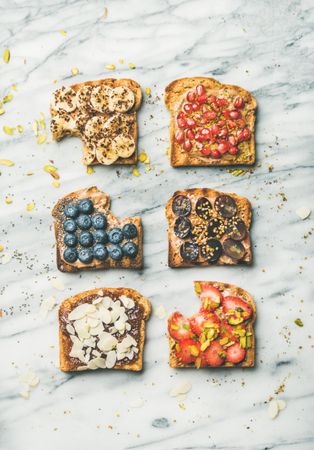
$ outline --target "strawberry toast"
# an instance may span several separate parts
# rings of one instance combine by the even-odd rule
[[[168,327],[170,350],[170,356],[169,363],[171,368],[192,367],[233,367],[237,366],[244,367],[253,367],[255,360],[255,342],[253,325],[256,317],[256,308],[254,300],[248,292],[234,285],[217,282],[194,281],[195,290],[201,301],[200,311],[189,318],[176,311],[168,318]]]

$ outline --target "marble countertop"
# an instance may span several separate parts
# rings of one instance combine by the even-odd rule
[[[311,265],[313,216],[301,221],[295,211],[300,207],[310,207],[313,199],[313,74],[314,4],[308,0],[257,1],[155,0],[144,2],[137,0],[121,1],[35,0],[14,2],[3,0],[0,6],[1,16],[5,22],[1,29],[1,53],[8,46],[11,54],[10,63],[1,65],[0,96],[13,95],[12,101],[4,105],[5,114],[0,117],[0,159],[14,160],[14,167],[0,166],[1,242],[3,246],[0,282],[0,307],[5,313],[0,326],[1,369],[0,412],[0,448],[4,450],[46,449],[84,450],[88,448],[168,450],[183,449],[270,449],[309,450],[314,448],[313,415],[313,272]],[[199,307],[191,283],[196,279],[216,280],[240,285],[253,295],[257,304],[257,364],[253,370],[174,370],[169,368],[165,320],[153,315],[148,324],[144,371],[140,374],[103,371],[70,375],[58,371],[57,307],[44,320],[39,314],[41,301],[53,295],[58,303],[72,294],[95,287],[133,287],[151,300],[154,308],[163,305],[169,313],[177,308],[189,315]],[[165,154],[168,146],[168,115],[162,100],[165,85],[178,77],[196,75],[214,76],[222,82],[241,85],[251,91],[258,101],[256,144],[258,162],[252,171],[234,177],[226,168],[172,169]],[[31,125],[42,113],[49,124],[49,102],[52,91],[59,85],[108,77],[132,77],[144,87],[151,87],[152,97],[146,96],[139,114],[139,149],[147,151],[153,169],[147,173],[143,164],[139,164],[140,177],[134,177],[130,167],[97,167],[91,175],[81,163],[81,142],[74,137],[54,144],[49,136],[44,144],[38,145]],[[167,243],[164,204],[177,188],[210,187],[246,196],[253,204],[253,229],[254,263],[252,267],[221,267],[174,270],[167,267]],[[76,274],[62,274],[57,271],[50,209],[61,195],[94,184],[111,195],[113,212],[119,216],[141,215],[145,231],[144,250],[145,268],[141,271],[104,271]],[[19,376],[31,368],[41,380],[26,399],[21,397]],[[267,401],[272,397],[285,400],[288,405],[274,421],[269,418]],[[193,386],[184,399],[171,397],[169,390],[186,380]],[[52,178],[42,168],[52,160],[60,173],[60,188],[53,187]],[[6,136],[2,126],[14,127],[23,125],[24,132]],[[105,64],[116,64],[116,71],[106,71]],[[77,76],[70,75],[73,67],[80,69]],[[25,211],[28,203],[34,203],[34,210]],[[294,321],[301,318],[304,326],[299,328]]]

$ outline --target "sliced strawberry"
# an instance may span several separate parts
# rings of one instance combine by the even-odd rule
[[[222,321],[221,328],[221,338],[228,338],[229,341],[233,340],[238,341],[240,337],[236,337],[234,334],[235,327],[231,326],[227,321]]]
[[[189,319],[190,327],[194,334],[201,335],[205,328],[206,326],[206,329],[210,328],[209,324],[216,325],[218,330],[220,322],[218,318],[215,314],[209,312],[202,309],[198,312],[198,313],[194,315]]]
[[[212,342],[208,348],[203,352],[208,365],[214,367],[215,367],[219,366],[223,364],[225,360],[226,353],[222,346],[220,344],[218,340]]]
[[[197,342],[191,339],[185,339],[176,344],[176,356],[181,362],[185,364],[189,364],[195,362],[199,354],[199,350],[200,346],[199,342]]]
[[[168,322],[168,330],[170,335],[173,339],[178,340],[188,339],[192,337],[192,333],[190,327],[188,319],[183,316],[180,312],[175,312],[169,317]]]
[[[207,283],[201,283],[201,291],[200,298],[204,309],[206,309],[212,311],[216,309],[220,304],[222,300],[222,295],[219,290],[212,285]]]
[[[240,343],[236,343],[228,348],[227,347],[226,354],[226,360],[228,361],[236,364],[239,363],[245,359],[246,354],[246,350],[240,346]]]
[[[244,301],[241,298],[233,296],[226,296],[222,301],[223,311],[228,317],[228,322],[232,325],[236,325],[251,317],[252,313],[251,307]]]

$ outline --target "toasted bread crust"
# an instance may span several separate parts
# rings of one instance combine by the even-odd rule
[[[54,228],[56,240],[56,252],[57,266],[60,271],[69,273],[81,270],[104,269],[118,268],[135,269],[141,269],[143,265],[143,234],[141,218],[137,217],[119,219],[110,212],[110,195],[101,191],[95,186],[92,187],[73,192],[61,198],[53,208],[52,213],[54,220]],[[66,262],[62,257],[63,240],[64,234],[60,214],[63,209],[63,205],[66,201],[84,198],[96,199],[97,203],[96,207],[97,211],[106,214],[108,223],[115,226],[122,226],[127,223],[132,223],[137,227],[138,233],[137,241],[138,245],[138,254],[135,259],[124,258],[120,261],[113,261],[110,257],[103,261],[96,261],[95,259],[89,264],[82,264],[77,261],[72,264]]]
[[[69,357],[69,354],[71,350],[72,342],[68,334],[64,333],[62,326],[62,317],[70,312],[78,304],[83,303],[90,296],[97,295],[101,292],[103,297],[111,293],[118,296],[125,295],[130,297],[141,306],[143,313],[142,319],[140,324],[140,328],[139,351],[137,359],[133,362],[128,364],[116,364],[112,369],[119,370],[141,371],[143,367],[143,354],[145,339],[145,323],[148,319],[151,313],[151,305],[149,300],[137,292],[136,290],[128,288],[99,288],[80,293],[65,300],[59,307],[59,344],[60,366],[60,370],[66,372],[73,371],[77,371],[77,365],[73,364],[73,358]]]
[[[254,128],[255,122],[255,112],[257,105],[256,99],[247,91],[240,86],[223,84],[212,78],[204,77],[193,77],[189,78],[183,78],[175,80],[166,87],[164,101],[171,115],[170,122],[170,162],[173,167],[188,166],[206,166],[251,165],[255,164],[255,132]],[[247,102],[249,106],[247,117],[247,121],[248,127],[251,132],[251,139],[239,155],[230,155],[226,156],[221,159],[213,159],[203,156],[192,155],[182,149],[181,145],[176,142],[175,137],[175,128],[176,118],[182,97],[184,93],[198,85],[201,84],[206,88],[216,92],[239,95],[243,97]]]
[[[194,281],[194,286],[198,283],[206,283],[211,284],[218,289],[223,293],[228,289],[228,295],[234,296],[238,296],[244,299],[249,305],[252,309],[252,317],[249,322],[247,326],[247,330],[252,333],[251,340],[252,344],[251,348],[247,349],[246,358],[242,363],[236,364],[231,363],[226,361],[223,365],[217,367],[207,366],[205,368],[215,369],[225,367],[254,367],[255,363],[255,349],[256,341],[255,343],[254,325],[256,318],[256,306],[255,302],[253,298],[248,292],[241,288],[232,284],[213,281]],[[185,365],[176,357],[174,349],[176,341],[168,334],[168,340],[170,349],[169,362],[170,367],[175,368],[195,368],[195,365]]]
[[[125,114],[133,114],[134,116],[133,138],[135,143],[137,143],[138,134],[137,127],[136,112],[140,107],[142,100],[142,93],[140,85],[132,79],[122,79],[108,78],[99,80],[89,81],[74,84],[69,86],[76,92],[84,86],[93,86],[106,85],[113,88],[120,86],[125,86],[131,89],[135,96],[135,102],[131,110]],[[131,165],[137,163],[137,144],[136,149],[134,153],[128,158],[123,158],[119,157],[112,165]],[[52,119],[57,113],[51,105],[50,109],[51,117]],[[69,133],[64,132],[61,138],[57,138],[53,135],[53,140],[59,140]],[[88,165],[98,165],[99,163],[96,159]],[[88,150],[83,143],[83,154],[85,155]],[[81,137],[79,133],[71,133],[71,135]],[[83,156],[83,163],[85,164],[85,159]]]
[[[228,193],[206,188],[193,188],[191,189],[176,191],[168,201],[165,208],[165,212],[168,223],[168,265],[173,268],[182,267],[204,266],[219,265],[227,265],[248,264],[252,264],[252,251],[250,237],[249,233],[251,224],[252,213],[251,212],[251,204],[249,200],[234,193]],[[237,205],[239,217],[243,220],[248,230],[248,234],[242,242],[246,249],[246,253],[243,259],[239,261],[234,260],[223,254],[215,263],[209,263],[205,260],[202,260],[190,263],[183,260],[182,259],[179,252],[180,248],[177,242],[178,240],[174,234],[173,229],[173,225],[176,218],[172,210],[172,202],[175,197],[180,194],[198,197],[206,197],[209,199],[225,194],[235,199]]]

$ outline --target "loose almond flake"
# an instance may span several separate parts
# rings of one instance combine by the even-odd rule
[[[12,258],[12,255],[11,254],[7,252],[2,252],[0,256],[0,261],[2,265],[6,264],[10,262]]]
[[[164,319],[166,316],[166,311],[164,306],[163,305],[159,305],[155,310],[154,312],[156,317],[158,317],[160,319]]]
[[[104,67],[108,70],[115,70],[116,68],[117,67],[113,64],[108,64]]]
[[[3,59],[4,63],[8,64],[10,60],[10,51],[7,47],[4,51],[3,55]]]
[[[144,400],[141,398],[136,398],[138,399],[134,399],[129,403],[129,407],[134,408],[139,408],[143,406],[144,404]]]
[[[151,96],[151,89],[148,87],[145,88],[145,93],[149,96]]]
[[[296,210],[296,214],[300,217],[300,219],[304,220],[308,218],[309,217],[311,213],[311,209],[305,206],[301,207]]]
[[[0,165],[4,165],[10,167],[15,165],[16,164],[12,161],[7,159],[0,159]]]
[[[46,135],[45,133],[41,135],[40,135],[37,140],[37,142],[39,145],[44,143],[46,140]]]
[[[170,392],[170,396],[173,397],[177,397],[177,396],[186,394],[190,391],[192,386],[190,382],[188,381],[183,381],[173,388]]]
[[[53,287],[58,290],[62,291],[66,288],[65,287],[62,281],[58,278],[55,278],[51,280],[50,283],[52,286]]]
[[[74,77],[75,76],[79,74],[79,69],[76,67],[75,67],[71,69],[71,73]]]
[[[283,400],[277,400],[277,403],[279,411],[281,411],[285,409],[286,407],[286,402]]]
[[[3,130],[5,134],[9,135],[13,135],[15,130],[15,128],[7,126],[3,126]]]
[[[26,389],[22,389],[20,392],[20,396],[24,399],[27,400],[29,398],[30,392],[27,388]]]
[[[141,176],[140,175],[140,173],[137,168],[133,168],[132,170],[132,174],[137,177]]]
[[[103,18],[107,18],[108,14],[108,9],[106,6],[103,11],[103,15],[102,16]]]
[[[59,32],[62,36],[66,37],[67,36],[67,32],[66,31],[62,29],[63,30],[59,30]]]
[[[44,300],[43,300],[40,306],[40,315],[42,319],[45,319],[48,315],[48,314],[56,305],[56,298],[53,296],[52,296],[48,298]]]
[[[6,95],[3,99],[3,103],[7,103],[11,101],[12,101],[13,97],[13,94],[10,94]]]
[[[269,416],[271,419],[275,419],[278,415],[279,411],[278,404],[276,400],[271,400],[268,407],[268,412]]]
[[[31,212],[35,207],[35,205],[32,201],[30,204],[29,202],[26,206],[26,210],[27,212]]]

